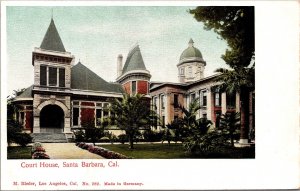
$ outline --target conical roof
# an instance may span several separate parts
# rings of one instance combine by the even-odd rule
[[[54,23],[54,21],[52,18],[51,21],[46,33],[40,46],[41,49],[56,51],[62,52],[66,52],[66,51],[63,44],[59,34]]]
[[[134,70],[146,70],[146,69],[141,53],[139,46],[137,45],[129,52],[125,63],[123,68],[122,73],[123,74],[129,71]]]

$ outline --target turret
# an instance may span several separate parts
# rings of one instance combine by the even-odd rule
[[[206,64],[199,49],[195,48],[194,46],[194,42],[191,38],[188,44],[188,48],[185,49],[182,53],[180,57],[179,62],[177,65],[178,71],[178,78],[180,83],[190,82],[198,80],[204,78],[204,71]]]
[[[130,51],[129,52],[126,61],[122,70],[121,69],[122,73],[116,80],[118,82],[122,85],[126,93],[131,94],[135,94],[137,93],[147,95],[149,94],[149,82],[151,77],[150,72],[146,69],[142,56],[139,46],[137,45]],[[118,56],[118,66],[121,66],[120,61]],[[120,71],[119,68],[118,71]]]

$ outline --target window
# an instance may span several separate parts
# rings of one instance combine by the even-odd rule
[[[136,90],[137,89],[136,86],[136,81],[132,81],[132,94],[136,94],[137,93]]]
[[[183,67],[179,69],[179,73],[180,75],[184,75],[184,68]]]
[[[108,109],[104,109],[103,112],[103,117],[108,117],[109,116],[109,112]]]
[[[20,125],[23,125],[24,123],[24,112],[20,112],[20,117],[19,121]]]
[[[192,66],[189,66],[188,69],[188,75],[189,77],[193,77],[192,74]]]
[[[43,86],[50,86],[61,87],[65,87],[65,68],[59,68],[42,65],[40,67],[40,85]]]
[[[156,112],[157,108],[157,97],[154,97],[153,102],[153,110],[155,110]]]
[[[46,66],[42,66],[41,64],[40,69],[40,85],[47,85],[47,67]]]
[[[165,109],[165,102],[164,97],[166,96],[162,95],[161,96],[161,109]]]
[[[57,68],[49,67],[49,77],[48,75],[49,82],[49,86],[57,86]]]
[[[203,106],[207,106],[207,91],[201,91],[200,94],[200,98],[201,96],[200,101],[200,105]]]
[[[79,122],[79,108],[73,108],[73,126],[78,126]]]
[[[178,108],[179,105],[178,100],[178,95],[176,93],[174,96],[174,108]]]
[[[178,116],[176,116],[178,115],[174,116],[174,121],[177,122],[178,120]]]
[[[108,108],[109,104],[107,103],[103,103],[103,108]]]
[[[65,87],[65,69],[63,68],[59,68],[59,87]]]
[[[220,121],[221,113],[220,112],[216,112],[216,120],[215,124],[216,128],[219,128],[220,126]]]
[[[221,106],[221,97],[220,93],[216,92],[218,93],[215,93],[215,106]]]
[[[96,109],[96,126],[100,126],[101,124],[102,113],[102,109]]]
[[[162,116],[162,127],[166,126],[165,125],[165,116]]]
[[[195,93],[191,93],[193,94],[190,94],[190,101],[193,102],[194,102],[194,101],[196,97]]]
[[[228,109],[234,109],[236,106],[236,98],[235,93],[229,94],[228,92],[226,95],[226,104]]]

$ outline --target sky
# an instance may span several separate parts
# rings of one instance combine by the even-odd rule
[[[178,64],[180,55],[188,46],[188,42],[191,38],[195,41],[194,46],[200,50],[207,64],[204,73],[205,76],[213,75],[215,69],[221,67],[227,67],[221,57],[227,47],[227,43],[219,38],[213,31],[204,30],[202,23],[196,21],[188,11],[196,7],[170,6],[114,6],[76,7],[64,6],[56,7],[46,6],[48,7],[9,6],[6,11],[7,41],[7,50],[8,94],[11,95],[14,90],[28,87],[33,84],[33,67],[31,62],[33,47],[39,47],[50,23],[53,9],[53,18],[56,26],[66,50],[75,56],[75,65],[79,61],[107,81],[114,82],[117,76],[117,55],[123,54],[123,65],[127,57],[128,52],[137,44],[140,46],[142,56],[146,67],[150,72],[152,76],[151,81],[161,81],[178,82],[176,65]]]

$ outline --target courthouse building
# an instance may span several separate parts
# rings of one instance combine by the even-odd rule
[[[230,95],[220,91],[218,84],[215,80],[218,74],[204,77],[206,63],[200,51],[195,47],[192,38],[188,44],[188,48],[183,51],[178,62],[173,65],[178,67],[178,82],[150,82],[151,76],[150,72],[146,69],[139,46],[135,46],[128,54],[123,67],[123,55],[117,56],[117,78],[115,83],[107,82],[84,65],[84,63],[75,63],[75,58],[71,53],[66,51],[62,41],[52,18],[50,24],[40,46],[32,51],[32,62],[34,73],[34,84],[28,88],[19,96],[15,98],[14,102],[19,109],[17,118],[24,128],[24,131],[35,134],[64,134],[67,138],[71,137],[74,130],[82,128],[85,122],[90,121],[95,121],[95,125],[99,126],[102,118],[110,115],[108,107],[112,98],[121,98],[125,92],[131,94],[139,93],[147,96],[151,101],[164,124],[170,123],[183,115],[178,106],[188,107],[189,103],[199,97],[201,108],[198,113],[198,117],[205,117],[213,121],[214,125],[218,127],[218,120],[220,115],[228,111],[234,111],[238,112],[240,108],[239,95]]]

